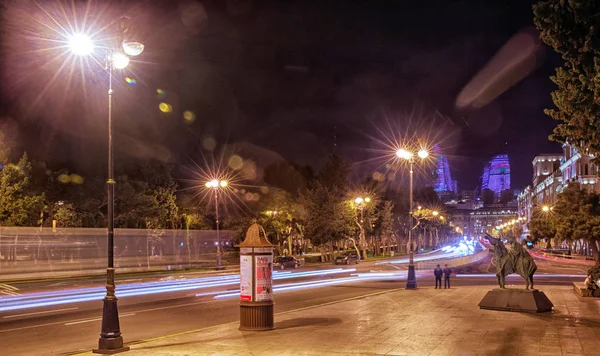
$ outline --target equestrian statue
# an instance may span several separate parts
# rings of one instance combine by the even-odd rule
[[[505,289],[505,277],[510,274],[515,273],[519,274],[526,281],[526,290],[533,289],[533,276],[537,269],[537,267],[532,257],[527,251],[514,237],[510,238],[510,250],[508,250],[500,238],[496,238],[486,233],[485,237],[493,246],[494,260],[497,270],[497,277],[500,288]]]

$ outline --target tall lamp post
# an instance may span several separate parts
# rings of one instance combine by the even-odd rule
[[[106,65],[105,69],[108,73],[108,146],[107,213],[108,217],[107,228],[107,239],[108,251],[106,293],[103,303],[102,323],[98,349],[94,349],[93,353],[108,354],[113,354],[129,350],[129,347],[124,347],[120,329],[117,302],[115,291],[114,246],[114,190],[115,182],[114,178],[113,119],[112,115],[113,107],[112,101],[113,97],[112,77],[114,69],[124,69],[130,62],[129,56],[138,56],[144,49],[144,45],[139,42],[123,40],[119,48],[111,48],[106,51]],[[79,56],[88,56],[93,54],[95,45],[91,38],[83,34],[73,34],[68,39],[68,47],[73,54]]]
[[[409,239],[408,245],[409,253],[409,265],[406,289],[417,289],[416,276],[414,262],[414,250],[412,238],[413,222],[413,175],[414,153],[402,148],[396,151],[397,157],[408,161],[410,170],[409,171],[409,227],[408,235]],[[417,154],[419,158],[424,159],[430,155],[426,149],[420,149]]]
[[[206,182],[205,185],[208,188],[213,189],[214,193],[215,202],[216,222],[217,244],[217,249],[216,253],[217,261],[217,268],[222,268],[222,256],[220,235],[219,228],[219,214],[218,197],[218,193],[220,188],[224,188],[228,186],[228,182],[224,180],[213,179],[213,180]]]
[[[366,243],[366,239],[363,222],[364,222],[364,208],[365,204],[370,202],[372,200],[368,197],[359,197],[355,198],[354,202],[360,212],[360,222],[359,226],[360,230],[360,241],[359,243],[363,252],[361,252],[365,255],[361,257],[365,259],[367,258],[367,253],[365,250]]]

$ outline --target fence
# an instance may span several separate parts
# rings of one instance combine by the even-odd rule
[[[0,227],[0,281],[13,279],[34,273],[44,273],[52,276],[88,273],[101,273],[106,268],[107,250],[107,236],[106,229],[96,228],[66,228],[60,229],[25,227]],[[217,235],[215,230],[121,229],[115,229],[115,267],[139,271],[154,269],[179,269],[214,261],[217,243]],[[221,245],[225,251],[232,251],[237,232],[223,229],[220,233]]]

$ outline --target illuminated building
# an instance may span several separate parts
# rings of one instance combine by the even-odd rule
[[[457,184],[456,180],[451,180],[451,174],[449,165],[448,160],[446,156],[442,155],[440,148],[436,145],[434,148],[434,155],[437,159],[436,166],[436,179],[434,185],[434,190],[442,200],[443,199],[451,196],[457,194]]]
[[[482,177],[481,189],[483,190],[488,189],[492,191],[495,199],[499,199],[502,192],[510,189],[510,167],[508,155],[504,154],[494,156],[486,165]]]
[[[578,182],[582,188],[590,192],[600,193],[600,184],[598,166],[593,162],[594,156],[585,153],[581,153],[577,148],[567,143],[563,144],[563,154],[546,154],[536,156],[532,162],[533,170],[533,176],[532,185],[526,187],[518,196],[519,215],[525,219],[528,223],[535,208],[545,205],[553,205],[556,201],[558,195],[570,182]]]

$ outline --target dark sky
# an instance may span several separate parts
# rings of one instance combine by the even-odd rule
[[[115,76],[115,111],[118,165],[148,157],[184,165],[210,155],[204,148],[208,137],[215,139],[219,148],[224,144],[254,146],[254,155],[281,156],[290,161],[318,166],[333,146],[335,132],[338,149],[353,165],[357,177],[365,177],[382,166],[381,154],[389,127],[398,132],[417,132],[439,146],[449,155],[453,173],[462,189],[476,188],[484,161],[499,153],[508,153],[511,160],[513,188],[521,188],[531,181],[531,164],[534,154],[559,151],[559,146],[546,140],[555,123],[541,111],[551,106],[550,93],[554,86],[548,78],[560,60],[544,46],[536,53],[537,68],[490,103],[478,109],[456,109],[457,95],[513,35],[532,26],[532,2],[520,0],[482,1],[260,1],[242,0],[220,1],[152,1],[92,2],[87,23],[100,27],[123,12],[136,19],[136,29],[143,38],[147,48],[127,69]],[[63,60],[52,62],[52,55],[41,50],[51,42],[42,40],[60,33],[39,25],[76,17],[81,25],[87,2],[76,2],[75,11],[54,1],[41,2],[7,1],[3,21],[3,84],[1,129],[7,132],[16,148],[27,150],[31,157],[84,172],[105,167],[106,76],[101,67],[93,63],[65,67],[53,80]],[[170,103],[173,112],[165,114],[157,110],[160,102]],[[193,111],[195,120],[184,120],[183,111]],[[135,78],[136,85],[125,84],[124,77]]]

